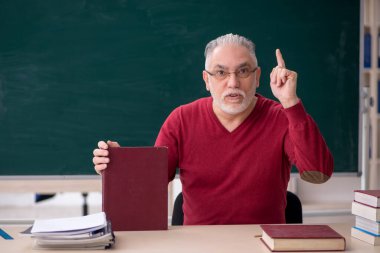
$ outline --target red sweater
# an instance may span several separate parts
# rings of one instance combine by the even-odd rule
[[[278,103],[258,95],[258,99],[255,108],[245,121],[232,132],[228,132],[219,121],[213,111],[211,97],[200,99],[189,104],[178,107],[171,113],[163,125],[157,138],[155,146],[168,146],[169,156],[169,180],[174,179],[176,167],[180,168],[180,176],[184,201],[183,207],[184,213],[184,224],[188,225],[215,224],[248,224],[285,223],[286,192],[290,176],[291,164],[295,164],[302,178],[308,181],[319,183],[326,181],[331,176],[333,169],[333,158],[316,125],[312,119],[305,111],[301,102],[291,108],[285,109]]]

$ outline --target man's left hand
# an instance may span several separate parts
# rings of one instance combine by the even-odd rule
[[[278,99],[284,108],[288,108],[298,103],[299,99],[296,94],[297,78],[297,73],[293,71],[286,69],[284,60],[281,53],[279,49],[276,49],[277,66],[273,69],[270,75],[270,84],[273,95]]]

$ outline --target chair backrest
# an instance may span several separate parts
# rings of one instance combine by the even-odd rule
[[[302,210],[302,205],[300,200],[297,195],[291,192],[287,191],[287,205],[285,211],[285,215],[286,223],[290,224],[295,223],[302,223],[303,221]],[[182,193],[183,192],[179,193],[175,200],[173,208],[172,221],[172,225],[183,225],[183,222],[184,216],[182,207],[183,203],[183,197]]]
[[[184,216],[182,207],[183,203],[183,196],[181,191],[176,198],[174,203],[172,217],[172,225],[183,225]]]
[[[289,191],[287,191],[287,205],[285,209],[285,219],[287,224],[298,223],[303,223],[302,205],[300,200],[297,195]]]

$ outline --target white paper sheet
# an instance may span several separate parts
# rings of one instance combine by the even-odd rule
[[[95,229],[99,229],[107,225],[106,216],[104,212],[84,216],[68,218],[44,219],[35,220],[31,233],[47,233],[64,232],[68,232],[72,234],[79,231],[81,232],[92,231],[95,227]]]

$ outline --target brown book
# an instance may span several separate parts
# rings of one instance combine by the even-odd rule
[[[271,225],[260,225],[263,231],[262,240],[267,247],[272,251],[341,251],[345,250],[346,243],[344,237],[339,234],[329,226],[325,225]]]
[[[102,175],[102,186],[103,210],[111,223],[114,231],[120,231],[159,230],[166,230],[168,227],[168,156],[166,147],[122,147],[120,148],[109,148],[109,154],[110,162],[107,168]]]
[[[354,193],[354,199],[357,203],[358,202],[374,207],[380,207],[380,190],[355,190]]]

